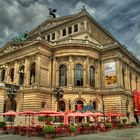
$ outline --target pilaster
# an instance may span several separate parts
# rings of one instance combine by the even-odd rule
[[[30,73],[29,62],[29,58],[27,56],[25,59],[25,80],[24,84],[25,86],[29,86],[30,77]]]
[[[52,86],[56,86],[56,58],[53,58],[53,66],[52,79]]]
[[[68,77],[67,75],[68,79],[68,86],[71,87],[72,85],[72,58],[73,57],[69,56],[69,60],[68,71],[68,75],[67,73]]]
[[[19,67],[18,60],[16,60],[14,66],[14,82],[15,84],[19,84],[19,72],[18,74]]]

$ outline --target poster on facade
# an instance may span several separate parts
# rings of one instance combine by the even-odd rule
[[[116,67],[116,66],[115,62],[108,62],[110,63],[105,63],[105,85],[110,85],[108,86],[112,85],[115,85],[117,82]]]

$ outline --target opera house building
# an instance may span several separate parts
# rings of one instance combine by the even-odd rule
[[[92,107],[93,110],[105,113],[108,112],[113,112],[124,113],[129,120],[133,120],[137,117],[134,114],[133,94],[133,90],[137,89],[140,90],[140,61],[124,46],[120,43],[87,12],[84,7],[81,11],[75,14],[66,16],[53,18],[51,15],[45,21],[29,32],[26,35],[17,37],[0,48],[0,113],[5,112],[11,109],[18,111],[22,111],[30,109],[37,111],[41,110],[41,108],[46,108],[51,110],[55,110],[59,109],[61,111],[86,109]]]

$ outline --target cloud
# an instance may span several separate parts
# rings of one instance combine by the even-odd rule
[[[12,39],[16,35],[27,30],[29,31],[38,25],[42,22],[47,19],[48,15],[48,8],[53,8],[58,9],[57,12],[57,16],[63,16],[75,13],[80,11],[84,4],[88,12],[104,27],[111,32],[113,36],[123,44],[125,44],[128,49],[135,53],[140,59],[140,53],[139,49],[140,43],[140,32],[139,34],[140,28],[140,4],[139,0],[123,0],[119,1],[115,0],[69,0],[71,1],[63,0],[13,0],[15,1],[9,0],[2,0],[4,1],[0,1],[1,8],[0,9],[1,16],[0,21],[0,32],[1,30],[0,39],[0,46],[4,45],[7,41]]]

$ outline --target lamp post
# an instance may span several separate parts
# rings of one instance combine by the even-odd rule
[[[15,88],[14,85],[9,84],[10,86],[7,90],[7,96],[9,97],[10,101],[10,108],[11,110],[15,110],[15,108],[13,106],[13,100],[16,96],[16,94],[18,91],[19,90]]]
[[[55,99],[56,97],[57,105],[57,110],[58,112],[60,108],[59,107],[59,101],[62,97],[63,99],[63,94],[64,92],[62,88],[58,87],[53,90],[54,94]]]

